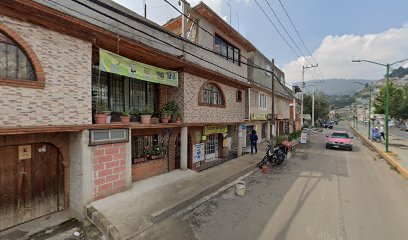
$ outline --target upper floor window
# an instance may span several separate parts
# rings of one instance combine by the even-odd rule
[[[266,109],[266,101],[267,103],[266,99],[266,95],[264,94],[259,94],[259,107],[265,109]]]
[[[21,49],[17,43],[2,33],[0,31],[0,78],[8,79],[29,80],[36,81],[36,75],[32,64],[25,54]]]
[[[224,106],[225,103],[223,94],[221,90],[217,85],[211,83],[207,83],[201,88],[201,92],[200,94],[201,96],[200,103],[205,105]]]
[[[240,49],[237,48],[222,38],[217,35],[215,35],[215,51],[223,56],[228,60],[239,66],[240,64]]]
[[[237,102],[242,102],[242,91],[241,90],[237,90],[237,94],[236,99]]]

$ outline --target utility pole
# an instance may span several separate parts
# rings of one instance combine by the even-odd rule
[[[304,87],[305,89],[304,75],[305,69],[314,68],[314,67],[318,67],[318,64],[314,64],[316,65],[302,66],[302,88],[301,109],[301,122],[302,128],[304,124],[303,122],[303,118],[304,104]],[[313,121],[312,126],[314,126],[314,122]],[[313,94],[313,99],[314,99],[314,95]],[[313,106],[314,104],[314,100],[313,101]],[[313,114],[314,116],[314,113]]]
[[[274,59],[272,59],[272,72],[271,76],[272,80],[272,95],[271,112],[272,116],[271,125],[271,142],[273,147],[274,145],[274,141],[273,132],[275,129],[275,113],[274,109],[275,101],[274,102],[275,96],[275,90],[274,83],[275,71],[273,70],[275,65],[274,64]]]
[[[312,127],[314,127],[315,123],[315,118],[314,120],[315,115],[314,111],[315,112],[314,108],[315,108],[314,104],[315,106],[315,86],[313,86],[313,90],[312,101]]]

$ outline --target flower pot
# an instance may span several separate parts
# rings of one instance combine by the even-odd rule
[[[176,117],[176,123],[181,123],[182,118],[180,117]]]
[[[169,123],[169,120],[171,119],[167,118],[163,118],[161,119],[162,123]]]
[[[130,116],[120,116],[121,122],[124,123],[129,123],[130,121]]]
[[[100,114],[95,114],[94,117],[95,123],[98,124],[106,124],[107,119],[107,115],[103,113],[98,113]]]
[[[144,124],[150,124],[151,116],[152,115],[141,115],[141,123]]]

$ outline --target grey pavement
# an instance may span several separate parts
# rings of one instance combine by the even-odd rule
[[[248,239],[329,240],[333,239],[380,240],[388,239],[405,240],[408,235],[408,186],[406,180],[396,172],[392,170],[386,162],[356,139],[353,151],[331,150],[325,149],[325,139],[326,131],[322,133],[314,133],[309,136],[309,143],[296,149],[290,160],[284,161],[282,165],[272,167],[270,173],[264,175],[258,171],[245,179],[247,186],[247,194],[242,197],[235,196],[233,187],[220,193],[214,198],[178,217],[171,217],[152,227],[134,239],[226,239]],[[335,129],[345,129],[345,126],[336,126]]]
[[[252,155],[247,155],[231,160],[220,165],[200,172],[196,172],[191,170],[178,170],[165,174],[140,181],[134,183],[131,189],[91,203],[92,206],[117,228],[124,240],[139,235],[155,225],[154,224],[180,210],[185,207],[215,191],[254,169],[256,164],[264,154],[266,149],[266,145],[260,145],[258,149],[258,154]]]
[[[392,157],[398,161],[401,165],[408,169],[408,132],[402,131],[397,128],[390,128],[389,137],[389,151],[390,151],[396,155],[392,155]],[[357,132],[358,131],[363,135],[367,137],[368,135],[368,127],[363,125],[358,124]],[[385,151],[385,142],[383,139],[383,141],[379,143],[375,142],[374,143],[376,146]]]

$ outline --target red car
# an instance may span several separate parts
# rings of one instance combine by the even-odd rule
[[[326,136],[326,148],[328,149],[332,148],[345,149],[352,151],[353,145],[352,140],[353,138],[348,132],[344,131],[335,131],[330,134]]]

